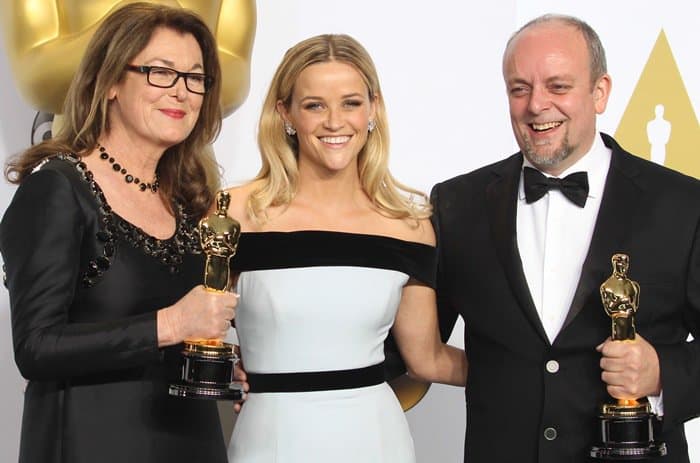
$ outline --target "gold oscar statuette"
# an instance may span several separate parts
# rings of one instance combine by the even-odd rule
[[[242,390],[240,384],[233,382],[233,374],[237,358],[231,344],[218,339],[190,339],[185,341],[181,357],[181,374],[179,382],[170,386],[169,391],[170,395],[182,397],[222,400],[242,400]],[[219,191],[216,198],[217,208],[216,212],[200,220],[198,228],[202,250],[206,257],[204,272],[204,286],[208,291],[225,292],[230,289],[230,259],[235,255],[240,235],[240,224],[226,213],[231,199],[227,192]]]
[[[644,460],[667,455],[667,448],[665,443],[654,440],[654,424],[658,419],[645,397],[640,399],[618,399],[616,403],[606,403],[601,406],[599,418],[600,441],[590,449],[590,456],[595,459],[606,461],[619,461]],[[601,300],[605,311],[611,319],[611,339],[616,342],[631,342],[636,338],[635,315],[639,306],[640,287],[638,283],[628,278],[629,255],[617,253],[612,256],[612,274],[600,287]]]

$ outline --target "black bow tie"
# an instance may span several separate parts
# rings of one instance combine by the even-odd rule
[[[529,167],[524,167],[524,189],[527,204],[538,200],[551,189],[559,189],[565,197],[575,204],[580,207],[584,207],[588,194],[589,189],[587,172],[575,172],[563,178],[547,177],[537,170]]]

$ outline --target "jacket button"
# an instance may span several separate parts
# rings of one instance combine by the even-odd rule
[[[550,360],[546,363],[545,367],[547,371],[548,372],[553,374],[558,372],[559,370],[559,363],[555,360]]]
[[[544,436],[546,440],[552,441],[556,439],[557,437],[557,433],[556,429],[552,427],[549,427],[544,430]]]

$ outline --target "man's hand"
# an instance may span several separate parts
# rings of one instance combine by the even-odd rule
[[[647,396],[658,396],[662,390],[659,361],[657,353],[653,346],[637,333],[634,341],[613,341],[609,338],[595,349],[602,354],[600,365],[602,370],[601,378],[607,385],[607,391],[613,398],[622,399],[635,399]]]

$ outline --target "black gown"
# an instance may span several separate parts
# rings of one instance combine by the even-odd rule
[[[19,463],[131,463],[226,462],[226,452],[215,402],[169,397],[167,384],[178,375],[178,346],[160,350],[157,345],[156,310],[171,305],[202,280],[204,262],[194,230],[194,222],[176,205],[177,230],[169,240],[157,240],[113,213],[85,165],[74,155],[60,155],[47,162],[20,185],[0,224],[0,248],[5,262],[6,282],[10,295],[13,341],[16,361],[22,375],[29,380],[25,394]]]

